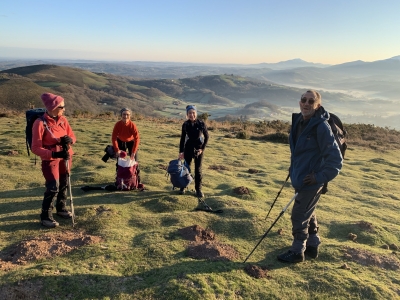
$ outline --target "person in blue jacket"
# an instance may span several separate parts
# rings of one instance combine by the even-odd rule
[[[311,258],[317,258],[319,250],[320,238],[318,235],[318,226],[315,211],[324,183],[328,182],[335,178],[339,173],[342,167],[343,159],[337,143],[328,122],[329,114],[321,105],[321,94],[313,90],[309,90],[301,96],[299,103],[301,112],[293,114],[292,119],[292,123],[289,138],[291,154],[291,162],[289,170],[291,181],[297,195],[293,207],[291,216],[293,241],[291,248],[288,251],[278,255],[278,260],[291,263],[296,263],[304,261],[305,255]]]

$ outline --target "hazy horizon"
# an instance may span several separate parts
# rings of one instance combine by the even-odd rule
[[[400,20],[396,17],[400,7],[399,1],[387,1],[383,4],[377,1],[365,0],[327,2],[312,0],[305,3],[293,0],[279,2],[271,1],[230,1],[206,0],[199,3],[176,0],[166,2],[161,0],[148,2],[120,0],[112,3],[105,1],[82,1],[72,0],[67,2],[15,0],[2,3],[0,14],[0,26],[5,29],[0,32],[0,57],[19,59],[58,59],[114,61],[142,61],[214,64],[246,64],[275,63],[299,58],[308,62],[327,64],[339,64],[358,60],[373,61],[394,57],[400,54],[400,41],[394,38],[400,30]]]

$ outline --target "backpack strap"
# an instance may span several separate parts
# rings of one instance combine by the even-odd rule
[[[43,116],[40,117],[43,123],[43,124],[52,137],[59,142],[60,140],[59,138],[55,137],[51,130],[50,131],[50,127],[48,126],[46,121],[45,121]]]

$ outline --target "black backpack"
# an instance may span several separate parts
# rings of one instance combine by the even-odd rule
[[[347,132],[344,127],[343,124],[339,118],[339,117],[332,113],[329,113],[330,117],[328,121],[328,125],[329,124],[334,135],[336,141],[338,145],[343,158],[345,157],[345,152],[347,148],[346,138],[347,136]]]
[[[43,116],[47,109],[43,108],[37,108],[35,109],[31,109],[26,111],[26,122],[27,122],[25,131],[26,135],[26,142],[28,155],[30,156],[30,151],[32,144],[32,128],[34,123],[37,118],[41,118],[43,122],[45,122]]]
[[[329,113],[330,117],[328,121],[328,123],[330,126],[335,139],[338,145],[343,158],[344,159],[346,148],[347,150],[346,136],[347,138],[347,132],[344,127],[339,117],[332,113]],[[327,187],[329,183],[324,183],[324,185],[321,191],[321,194],[326,194],[328,191]]]

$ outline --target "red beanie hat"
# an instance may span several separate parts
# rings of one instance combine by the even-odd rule
[[[47,110],[47,111],[51,111],[58,107],[60,103],[61,103],[65,100],[62,97],[51,93],[45,93],[41,95],[41,98]]]

